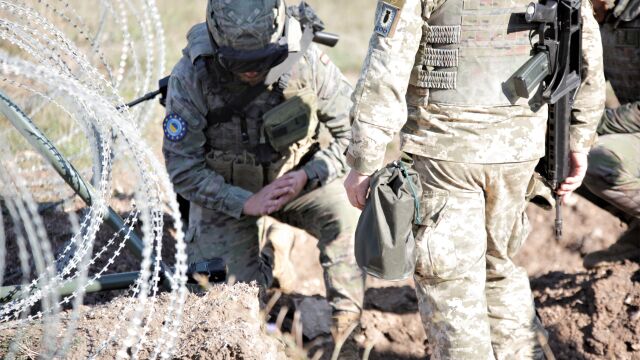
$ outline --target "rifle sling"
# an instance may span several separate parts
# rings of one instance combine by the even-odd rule
[[[240,95],[233,98],[233,100],[225,106],[217,109],[209,110],[206,116],[207,120],[210,125],[229,122],[231,121],[234,114],[241,113],[247,105],[268,88],[265,84],[260,84],[244,90]]]
[[[280,91],[284,91],[289,78],[289,72],[300,59],[305,54],[313,40],[313,30],[311,26],[305,28],[301,41],[301,47],[300,51],[290,54],[284,62],[270,70],[266,77],[265,82],[246,89],[238,96],[234,97],[232,101],[225,106],[220,108],[208,111],[206,117],[209,124],[216,124],[229,122],[234,114],[242,113],[246,106],[259,95],[267,89],[269,85],[280,80],[278,86],[273,88],[280,88]],[[243,130],[243,140],[246,132],[247,131]]]

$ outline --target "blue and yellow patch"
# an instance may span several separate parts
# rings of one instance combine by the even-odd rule
[[[185,121],[181,117],[176,114],[168,114],[164,120],[163,125],[164,133],[166,138],[171,141],[177,142],[183,139],[186,134],[187,130],[187,125]]]
[[[378,2],[377,17],[374,31],[378,34],[384,37],[393,37],[400,15],[401,10],[404,5],[404,0],[388,0]]]

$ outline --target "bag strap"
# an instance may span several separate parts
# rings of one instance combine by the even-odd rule
[[[396,163],[405,179],[406,179],[409,186],[410,191],[414,200],[415,218],[415,223],[419,225],[421,224],[420,204],[415,187],[413,183],[412,179],[408,173],[408,170],[403,161],[397,161]]]
[[[226,106],[208,111],[206,117],[209,124],[216,124],[230,122],[233,115],[244,110],[245,107],[259,95],[267,89],[267,86],[263,84],[259,84],[246,89],[239,95],[233,98]]]

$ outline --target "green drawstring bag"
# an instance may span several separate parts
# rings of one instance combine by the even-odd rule
[[[414,273],[416,258],[416,245],[412,230],[414,223],[419,225],[420,213],[420,200],[422,191],[418,173],[403,161],[395,161],[375,173],[371,179],[369,195],[357,225],[355,236],[355,253],[357,265],[370,275],[387,280],[404,280]]]

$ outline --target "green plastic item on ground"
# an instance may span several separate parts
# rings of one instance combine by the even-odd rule
[[[420,200],[422,191],[418,173],[405,162],[399,160],[391,163],[374,174],[371,179],[370,192],[363,211],[359,219],[355,236],[355,253],[357,264],[368,274],[386,280],[404,280],[413,274],[416,262],[415,241],[412,229],[414,224],[419,223],[420,215]]]

